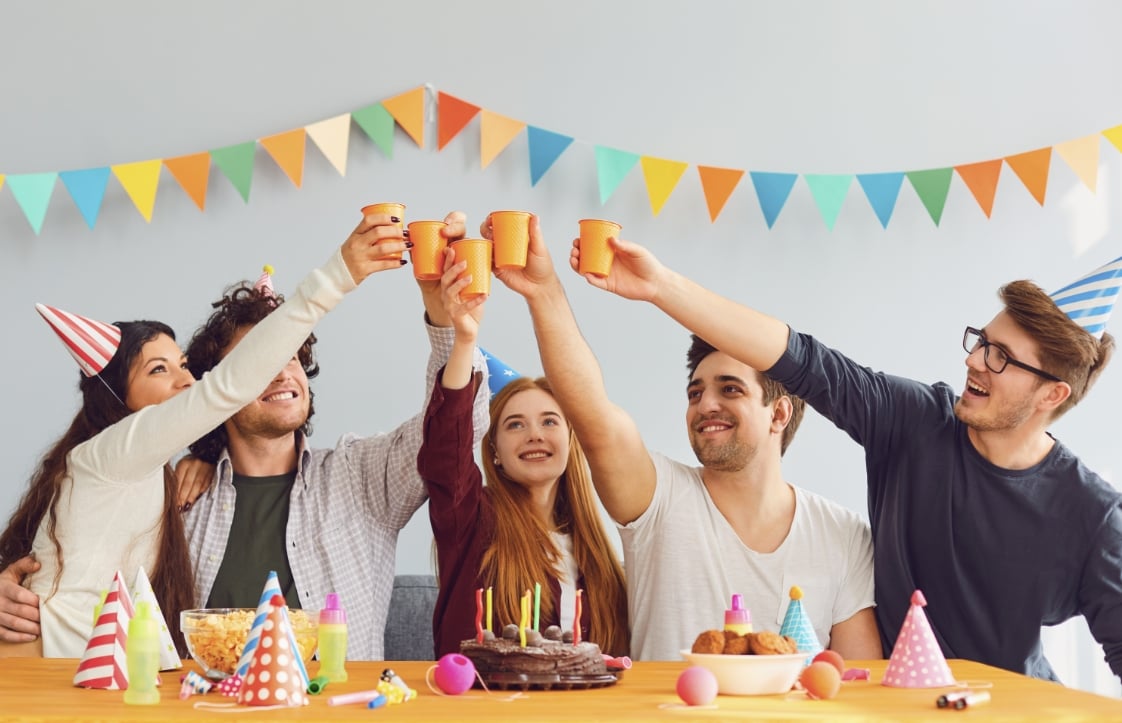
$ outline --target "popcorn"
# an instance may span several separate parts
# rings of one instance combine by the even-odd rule
[[[185,613],[182,627],[189,648],[196,661],[210,670],[231,674],[235,672],[257,611],[252,608],[210,612],[205,610],[190,611],[190,617]],[[316,649],[317,637],[314,623],[305,611],[289,609],[288,613],[302,660],[309,660]]]

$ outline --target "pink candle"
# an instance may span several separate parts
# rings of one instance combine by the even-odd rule
[[[573,644],[578,645],[581,641],[581,626],[582,604],[582,596],[583,590],[577,589],[575,599],[575,610],[573,628]]]
[[[482,644],[484,640],[482,621],[483,613],[483,605],[482,601],[483,595],[483,588],[477,588],[475,596],[476,608],[475,623],[477,634],[477,643]]]

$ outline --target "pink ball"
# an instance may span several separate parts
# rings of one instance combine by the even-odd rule
[[[683,671],[677,679],[676,690],[677,694],[687,705],[696,706],[708,705],[715,699],[718,693],[718,684],[715,675],[707,669],[699,666],[692,666]]]
[[[456,653],[449,653],[440,658],[434,672],[434,679],[440,690],[449,695],[459,695],[471,688],[475,680],[476,672],[472,661],[463,655]]]

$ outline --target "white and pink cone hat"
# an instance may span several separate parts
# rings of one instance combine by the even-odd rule
[[[120,343],[121,333],[117,326],[98,321],[42,304],[36,304],[36,310],[56,333],[76,362],[85,376],[91,377],[100,373],[113,357]]]
[[[906,616],[897,639],[882,681],[884,686],[907,688],[931,688],[955,685],[955,681],[923,609],[927,603],[921,591],[916,590],[911,597],[911,606]]]

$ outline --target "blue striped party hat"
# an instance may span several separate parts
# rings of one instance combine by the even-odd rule
[[[1049,295],[1056,304],[1069,318],[1096,338],[1101,338],[1122,286],[1122,256],[1093,271],[1071,284]]]
[[[266,581],[252,625],[236,669],[235,674],[244,679],[248,673],[253,657],[260,640],[261,633],[272,607],[271,602],[274,595],[280,595],[283,599],[283,593],[280,588],[276,571],[270,571]],[[307,672],[288,618],[287,607],[282,606],[280,612],[287,624],[289,640],[289,649],[294,651],[298,669],[302,677],[305,690],[309,680]]]
[[[823,649],[810,620],[802,604],[802,590],[796,585],[791,588],[789,592],[790,599],[779,634],[790,637],[796,641],[799,653],[808,653],[808,664],[812,657]]]
[[[508,382],[521,376],[521,375],[503,362],[489,353],[485,349],[479,348],[486,362],[488,370],[488,381],[492,397],[502,389]]]

